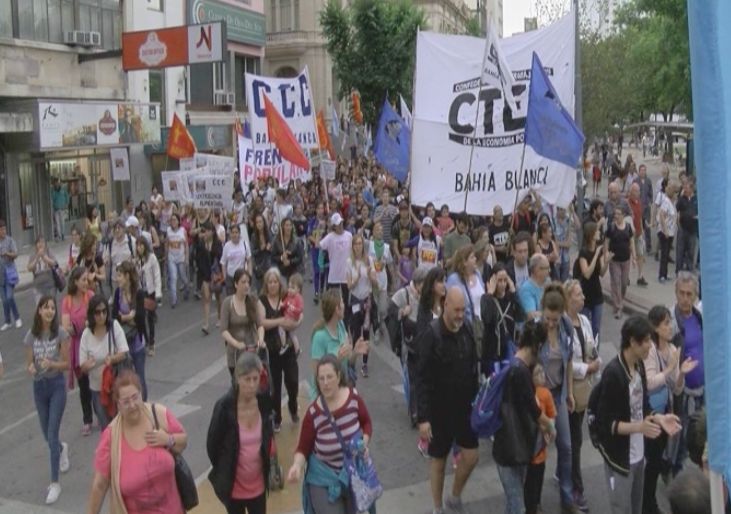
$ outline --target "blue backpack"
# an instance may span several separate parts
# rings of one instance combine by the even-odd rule
[[[482,383],[473,403],[470,422],[472,429],[479,438],[490,438],[502,427],[501,407],[506,379],[513,365],[512,361],[509,365],[505,366],[498,372],[491,375],[486,381]]]

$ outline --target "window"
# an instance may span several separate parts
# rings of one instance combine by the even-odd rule
[[[0,0],[0,37],[13,37],[12,9],[11,0]]]
[[[292,0],[279,0],[280,12],[280,31],[287,32],[285,31],[290,31],[293,29],[292,20]]]
[[[270,8],[270,12],[268,18],[270,25],[270,32],[277,32],[277,4],[277,0],[271,0]]]
[[[149,70],[148,84],[149,90],[149,102],[160,102],[160,116],[161,124],[164,125],[167,123],[166,108],[165,79],[165,69],[157,69],[153,70]]]
[[[261,61],[259,57],[251,57],[243,55],[235,55],[234,68],[235,72],[234,81],[235,105],[237,110],[242,110],[246,109],[245,84],[245,77],[246,73],[258,75],[261,73]]]

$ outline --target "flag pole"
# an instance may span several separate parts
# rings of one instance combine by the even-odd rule
[[[518,180],[516,176],[515,185],[515,191],[516,189],[514,204],[511,217],[511,231],[512,231],[515,218],[515,214],[517,210],[518,200],[520,190],[518,186]],[[524,161],[526,149],[526,144],[524,139],[523,149],[522,151],[521,162],[519,170],[519,177],[523,171]]]

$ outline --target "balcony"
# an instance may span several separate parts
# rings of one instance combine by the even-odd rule
[[[296,30],[297,31],[290,31],[272,32],[267,34],[267,38],[266,53],[267,57],[297,57],[303,55],[308,47],[321,46],[325,44],[325,40],[320,32]]]

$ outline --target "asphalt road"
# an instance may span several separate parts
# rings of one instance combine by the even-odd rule
[[[31,380],[24,371],[22,339],[31,321],[32,295],[29,290],[17,296],[20,312],[24,315],[25,327],[0,333],[0,346],[5,364],[5,375],[0,384],[0,514],[83,512],[93,471],[93,456],[99,433],[96,428],[91,437],[80,436],[81,412],[77,390],[70,391],[61,429],[61,439],[70,445],[71,470],[61,477],[63,492],[53,509],[45,509],[44,502],[49,478],[48,449],[40,431],[33,401]],[[201,478],[201,506],[193,512],[211,513],[222,512],[204,477],[209,465],[205,450],[206,433],[213,404],[229,385],[221,338],[215,332],[205,338],[200,330],[201,303],[190,299],[171,310],[166,306],[159,310],[157,355],[147,360],[147,377],[150,399],[165,404],[177,414],[188,433],[189,441],[185,456],[195,475]],[[386,491],[379,504],[379,512],[389,514],[431,512],[427,462],[416,450],[417,435],[408,422],[402,393],[399,363],[386,344],[372,348],[369,379],[359,379],[358,385],[374,421],[374,434],[371,451]],[[464,497],[468,512],[501,512],[504,506],[503,494],[491,456],[490,442],[482,442],[479,465],[468,484]],[[585,438],[583,465],[588,500],[593,513],[608,513],[601,458]],[[298,334],[303,344],[300,368],[302,386],[310,378],[309,343],[310,330],[320,311],[312,305],[311,293],[307,290],[305,319]],[[271,494],[269,502],[269,512],[295,512],[299,510],[299,486],[287,486],[284,491]],[[555,452],[552,448],[549,454],[542,504],[545,513],[559,512],[558,488],[551,478],[555,463]],[[604,316],[601,353],[606,362],[617,353],[613,343],[618,339],[619,325],[607,311]],[[286,415],[278,443],[285,471],[291,463],[291,453],[298,431]],[[300,414],[305,410],[306,401],[301,392]]]

